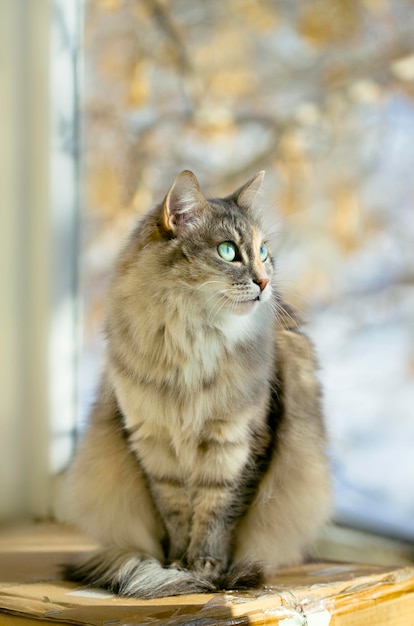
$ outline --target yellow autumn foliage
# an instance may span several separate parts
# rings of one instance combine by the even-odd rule
[[[362,208],[355,189],[348,184],[340,184],[333,190],[333,202],[329,217],[328,228],[330,236],[337,245],[339,249],[347,253],[351,253],[363,244],[364,234],[362,220]]]
[[[305,2],[301,3],[300,13],[298,23],[299,32],[308,40],[313,44],[317,46],[325,47],[335,43],[347,41],[354,39],[357,35],[360,24],[360,13],[361,3],[357,0],[310,0]]]

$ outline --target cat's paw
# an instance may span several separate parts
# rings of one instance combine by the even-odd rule
[[[263,568],[260,563],[244,561],[232,566],[224,575],[221,581],[222,588],[234,590],[240,590],[252,588],[259,588],[264,584],[265,580]]]
[[[177,559],[167,563],[166,568],[171,569],[184,570],[188,569],[188,567],[186,563],[182,560]]]
[[[212,557],[198,557],[191,562],[190,568],[199,575],[205,577],[209,580],[213,580],[217,578],[222,575],[226,568],[226,563],[223,559]]]

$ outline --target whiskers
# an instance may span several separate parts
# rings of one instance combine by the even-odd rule
[[[188,292],[203,294],[199,301],[205,322],[210,326],[221,326],[220,317],[224,310],[229,313],[238,314],[249,312],[249,304],[252,311],[254,307],[269,307],[275,320],[282,329],[300,331],[301,325],[301,320],[290,306],[285,303],[284,299],[274,285],[268,285],[271,290],[270,298],[263,300],[251,284],[241,282],[226,285],[225,281],[216,279],[209,279],[197,285],[185,285]],[[254,302],[259,295],[260,301]]]
[[[220,315],[224,308],[228,312],[236,314],[241,312],[239,307],[250,304],[248,299],[241,298],[242,293],[233,286],[230,286],[225,288],[218,290],[208,298],[207,303],[209,303],[214,298],[216,299],[209,313],[208,318],[209,323],[216,323],[220,316]]]
[[[217,280],[207,280],[201,284],[196,286],[196,289],[199,290],[203,289],[206,285],[213,284],[217,284],[222,285],[223,283],[223,281]]]
[[[209,303],[214,297],[218,298],[215,304],[211,309],[209,313],[208,320],[209,323],[214,323],[218,318],[220,313],[226,305],[232,304],[231,300],[230,300],[226,294],[229,292],[229,289],[223,289],[218,291],[209,298],[208,301]]]
[[[208,313],[207,320],[209,324],[214,324],[220,316],[220,314],[223,310],[225,308],[231,312],[237,312],[237,308],[243,300],[238,301],[238,296],[241,297],[241,291],[234,286],[236,285],[224,286],[223,281],[217,280],[208,280],[196,286],[196,290],[200,291],[204,290],[208,292],[205,288],[208,286],[217,286],[217,288],[212,288],[205,300],[205,303],[207,308],[211,307]]]
[[[272,310],[277,321],[281,324],[284,329],[289,330],[293,329],[296,330],[300,330],[300,325],[298,319],[294,315],[290,313],[289,308],[286,304],[284,304],[280,298],[280,294],[273,292],[269,304]]]

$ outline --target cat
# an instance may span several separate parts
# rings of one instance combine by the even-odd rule
[[[299,563],[330,514],[330,484],[317,367],[311,343],[302,330],[295,312],[284,302],[279,293],[274,260],[254,201],[262,185],[264,172],[260,172],[230,196],[206,200],[193,173],[187,170],[178,175],[162,203],[142,217],[117,260],[109,289],[106,322],[106,361],[96,403],[69,473],[68,491],[72,517],[81,529],[98,540],[103,546],[84,562],[66,566],[66,578],[108,588],[119,594],[145,598],[257,586],[279,567]]]

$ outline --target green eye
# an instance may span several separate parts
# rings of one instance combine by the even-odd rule
[[[231,262],[235,260],[237,255],[237,249],[235,245],[231,242],[222,242],[217,246],[217,250],[222,259],[226,261]]]
[[[262,262],[266,261],[266,260],[268,256],[268,252],[266,244],[263,243],[260,248],[260,259]]]

